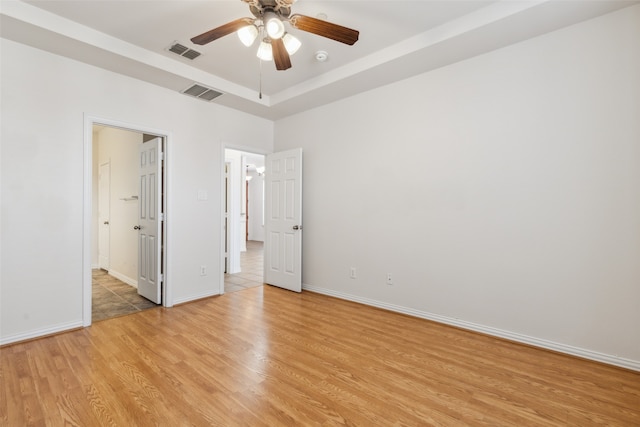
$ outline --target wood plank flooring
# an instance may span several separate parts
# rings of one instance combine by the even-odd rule
[[[50,425],[95,426],[327,426],[350,425],[373,426],[401,425],[480,426],[640,426],[640,373],[587,361],[308,292],[298,294],[264,285],[167,309],[159,308],[99,322],[88,328],[0,348],[0,426]]]
[[[139,295],[137,289],[110,275],[107,271],[95,268],[92,272],[92,322],[95,322],[157,307],[158,305]],[[263,241],[246,241],[247,250],[240,253],[241,272],[234,274],[224,274],[225,293],[233,292],[263,285]]]

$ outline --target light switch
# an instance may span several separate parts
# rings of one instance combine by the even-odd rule
[[[197,195],[197,200],[202,201],[204,201],[208,199],[208,195],[206,190],[198,190]]]

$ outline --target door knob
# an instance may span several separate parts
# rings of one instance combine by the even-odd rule
[[[135,230],[140,230],[142,227],[138,225],[137,225],[132,228]]]
[[[109,225],[109,221],[104,221],[103,225],[104,224],[105,225]]]
[[[302,228],[302,226],[296,225],[295,224],[292,228],[294,229],[292,230],[301,230]]]

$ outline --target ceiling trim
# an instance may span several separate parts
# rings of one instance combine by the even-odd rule
[[[1,0],[0,5],[0,14],[42,29],[52,34],[82,43],[164,71],[184,77],[190,80],[201,82],[222,92],[250,100],[258,104],[269,105],[269,96],[264,96],[260,100],[257,92],[186,64],[137,46],[93,29],[26,3],[14,0]]]
[[[272,120],[288,116],[463,60],[568,26],[640,2],[636,0],[571,1],[555,0],[503,0],[495,2],[400,42],[269,96],[204,71],[184,62],[143,48],[18,0],[1,0],[0,5],[0,36],[8,39],[158,85],[179,92],[196,83],[226,94],[211,102]]]

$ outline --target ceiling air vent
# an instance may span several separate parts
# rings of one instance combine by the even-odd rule
[[[171,52],[175,53],[188,59],[192,60],[196,58],[201,55],[201,53],[185,46],[175,41],[174,44],[170,46],[167,50]]]
[[[221,95],[222,93],[201,85],[195,84],[181,92],[183,93],[207,101],[211,101]]]

